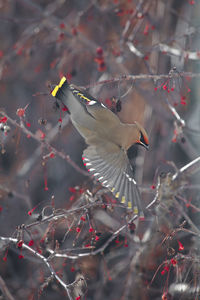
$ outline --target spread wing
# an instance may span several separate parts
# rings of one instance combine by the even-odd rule
[[[112,143],[108,143],[104,144],[94,145],[89,146],[83,153],[83,160],[84,164],[90,173],[94,175],[100,182],[112,192],[115,197],[119,199],[121,203],[125,203],[127,207],[133,210],[135,214],[143,215],[140,194],[136,182],[133,177],[132,167],[131,166],[127,156],[123,149]]]

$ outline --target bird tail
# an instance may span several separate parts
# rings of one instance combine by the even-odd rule
[[[85,138],[86,138],[91,131],[95,131],[96,129],[96,121],[92,115],[90,114],[86,108],[86,104],[84,104],[89,102],[89,98],[87,98],[87,96],[77,89],[72,85],[68,83],[65,77],[64,78],[63,76],[58,85],[56,85],[52,92],[51,91],[52,96],[60,100],[68,109],[71,119],[72,122],[81,135]]]
[[[52,95],[53,96],[61,101],[68,109],[71,116],[72,120],[73,121],[77,120],[80,124],[80,125],[84,126],[84,118],[86,118],[86,111],[83,104],[75,97],[71,90],[71,85],[68,83],[66,78],[64,77],[62,77],[58,85],[57,84],[51,93]],[[80,111],[82,112],[80,115]]]

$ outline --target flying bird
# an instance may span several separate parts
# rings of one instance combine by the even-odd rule
[[[127,150],[134,144],[138,144],[148,149],[149,142],[147,134],[144,128],[137,122],[130,124],[122,123],[116,114],[115,114],[104,105],[85,91],[73,85],[68,83],[64,76],[53,90],[51,94],[62,102],[69,110],[71,120],[73,124],[85,140],[88,146],[84,151],[82,157],[84,164],[90,173],[104,186],[110,190],[116,198],[117,198],[136,214],[143,215],[140,193],[136,182],[133,177],[133,171],[127,155]]]

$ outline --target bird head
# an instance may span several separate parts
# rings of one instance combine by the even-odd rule
[[[149,144],[148,136],[145,130],[139,123],[135,121],[134,123],[135,123],[138,133],[137,131],[137,139],[135,143],[140,145],[144,147],[144,148],[148,150]]]

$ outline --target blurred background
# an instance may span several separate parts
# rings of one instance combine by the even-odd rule
[[[118,300],[133,299],[199,299],[199,177],[198,173],[190,174],[172,184],[166,181],[169,172],[172,176],[181,168],[198,157],[200,145],[199,64],[200,1],[178,0],[101,0],[53,0],[0,0],[0,142],[0,235],[21,239],[38,251],[47,258],[53,251],[69,249],[82,254],[83,248],[103,250],[94,255],[81,258],[53,258],[50,263],[66,283],[71,283],[79,277],[84,278],[79,285],[72,285],[70,292],[72,299]],[[50,93],[63,75],[69,82],[87,88],[88,92],[115,112],[123,122],[130,123],[137,121],[143,125],[149,135],[150,151],[137,146],[130,147],[128,155],[134,168],[134,175],[142,193],[144,208],[157,196],[158,203],[149,211],[146,219],[130,223],[132,216],[105,190],[101,191],[101,186],[90,177],[82,163],[82,153],[86,146],[83,139],[72,125],[65,107],[56,102]],[[1,259],[0,264],[0,299],[69,299],[66,292],[39,259],[16,246],[0,244]],[[88,210],[82,210],[59,219],[40,223],[43,217],[55,211],[71,210],[85,204],[91,203]],[[124,229],[107,243],[112,234],[125,225]],[[100,206],[92,202],[96,196],[102,202]],[[29,227],[24,231],[16,227],[22,224]],[[161,191],[160,184],[163,180],[166,188]],[[10,292],[12,298],[4,290],[4,283]]]

